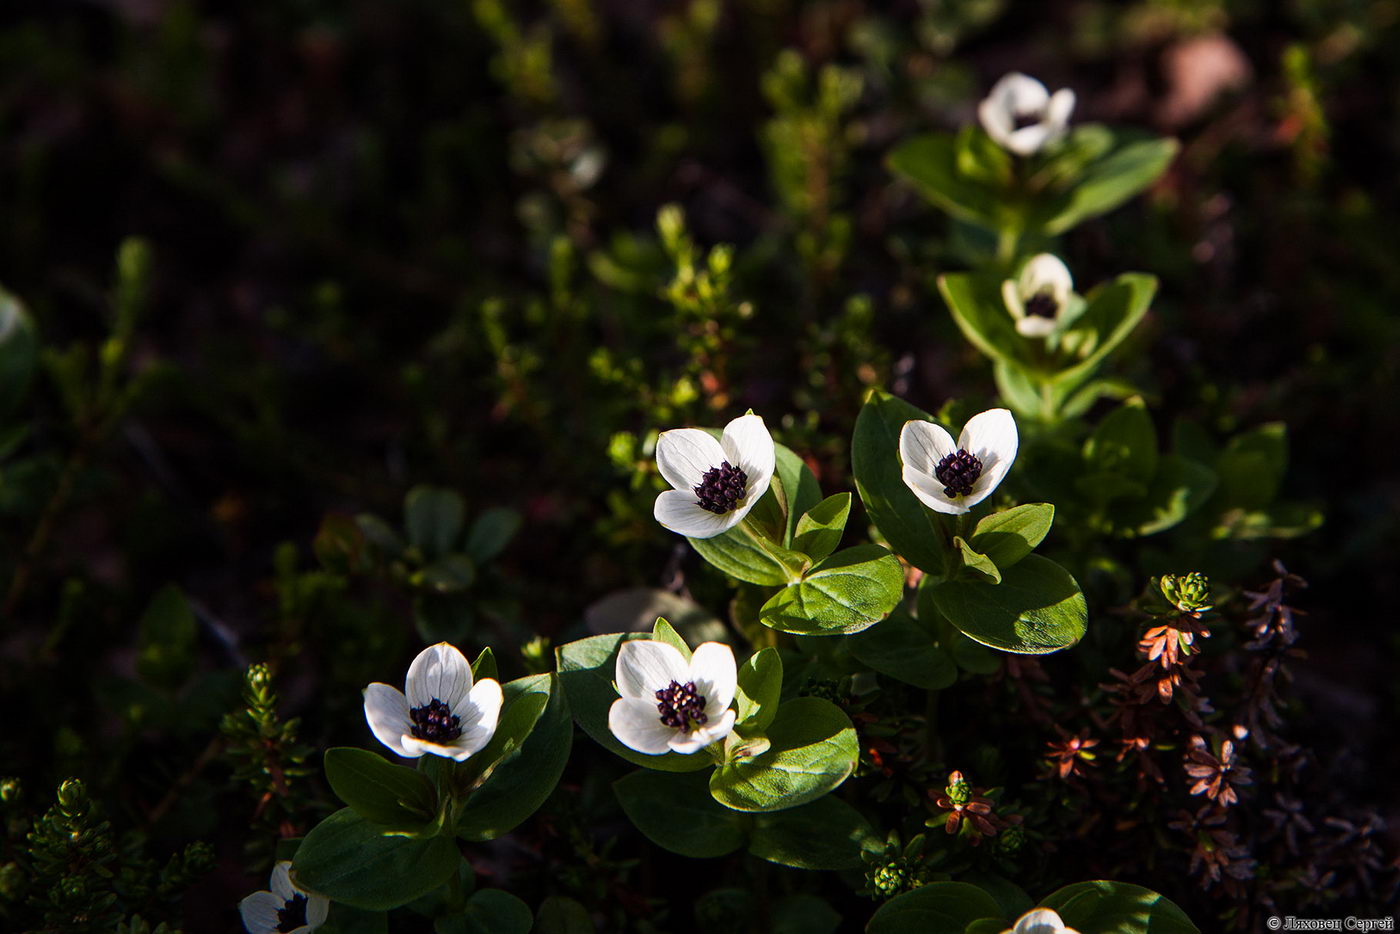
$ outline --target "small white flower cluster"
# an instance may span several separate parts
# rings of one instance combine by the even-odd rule
[[[1065,926],[1063,920],[1054,910],[1046,908],[1037,908],[1023,915],[1018,919],[1013,928],[1005,930],[1002,934],[1080,934],[1076,930]]]
[[[375,737],[396,754],[410,759],[431,753],[461,762],[485,747],[496,731],[503,700],[501,685],[496,680],[487,678],[474,683],[470,664],[456,647],[445,642],[426,648],[414,659],[407,673],[404,693],[385,683],[371,683],[364,691],[365,716]]]
[[[688,663],[678,649],[667,643],[654,640],[625,641],[618,652],[615,681],[620,696],[609,709],[609,729],[620,743],[638,752],[655,756],[669,751],[689,755],[729,735],[735,725],[736,713],[731,707],[737,688],[737,667],[731,647],[711,641],[696,647]]]
[[[248,934],[308,934],[325,923],[329,910],[329,898],[303,890],[292,882],[290,874],[292,862],[280,861],[273,867],[268,890],[256,892],[244,898],[239,905],[240,916]]]
[[[1001,78],[978,107],[978,115],[984,129],[995,142],[1019,156],[1031,156],[1064,136],[1076,101],[1075,93],[1069,89],[1058,90],[1052,95],[1041,81],[1014,71]]]

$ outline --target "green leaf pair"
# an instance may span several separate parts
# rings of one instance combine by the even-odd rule
[[[929,201],[952,217],[994,232],[1006,230],[1037,237],[1057,236],[1090,218],[1110,212],[1144,190],[1164,172],[1179,149],[1175,139],[1151,138],[1129,131],[1116,131],[1100,125],[1079,126],[1058,146],[1019,166],[977,126],[966,127],[957,135],[925,134],[905,141],[890,153],[887,162],[892,173],[911,183]]]

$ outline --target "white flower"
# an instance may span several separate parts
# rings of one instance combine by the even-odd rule
[[[1066,927],[1058,913],[1051,909],[1045,908],[1036,908],[1020,917],[1015,924],[1014,928],[1006,930],[1002,934],[1080,934],[1076,930]]]
[[[737,688],[737,669],[732,650],[722,643],[706,642],[696,648],[688,664],[677,648],[661,641],[635,640],[622,643],[616,666],[615,680],[620,696],[609,710],[609,729],[622,744],[640,753],[655,755],[671,751],[689,755],[730,734],[737,714],[730,707]]]
[[[740,523],[768,488],[775,466],[775,446],[761,416],[748,414],[730,421],[718,442],[705,431],[689,428],[661,432],[656,445],[656,461],[663,478],[675,489],[661,493],[655,501],[654,517],[665,528],[691,538],[710,538],[722,534]]]
[[[493,679],[484,679],[474,684],[470,665],[460,651],[445,641],[424,649],[413,661],[407,674],[404,693],[385,683],[371,683],[364,692],[366,718],[375,737],[400,756],[415,758],[429,753],[462,761],[479,751],[489,742],[496,730],[503,700],[501,685]]]
[[[325,923],[329,909],[329,898],[305,891],[292,884],[290,876],[291,861],[281,861],[274,866],[270,881],[270,891],[260,891],[243,898],[238,907],[246,930],[252,934],[308,934]]]
[[[1018,434],[1014,419],[1009,410],[999,408],[981,412],[969,420],[955,443],[951,435],[940,425],[920,420],[907,421],[901,432],[899,446],[905,483],[924,504],[935,511],[951,514],[962,514],[991,494],[1007,473],[1017,454]]]
[[[1061,89],[1051,96],[1043,84],[1035,79],[1013,71],[1000,79],[978,108],[979,118],[988,135],[1001,146],[1021,156],[1028,156],[1064,136],[1075,102],[1075,93],[1069,89]]]
[[[1002,293],[1007,309],[1015,320],[1016,331],[1025,337],[1045,337],[1054,332],[1060,324],[1073,299],[1073,282],[1070,272],[1063,262],[1052,254],[1042,253],[1031,258],[1023,267],[1017,279],[1002,281]]]

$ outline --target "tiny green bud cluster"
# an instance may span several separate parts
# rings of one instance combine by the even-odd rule
[[[1164,596],[1168,602],[1184,613],[1202,613],[1212,609],[1209,579],[1201,572],[1192,572],[1185,575],[1162,575],[1159,585]]]

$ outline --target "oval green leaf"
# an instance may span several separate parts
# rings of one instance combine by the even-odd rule
[[[1030,555],[1004,572],[1001,584],[966,581],[943,582],[932,587],[932,599],[939,612],[958,629],[973,640],[1004,651],[1026,654],[1042,654],[1057,651],[1077,643],[1087,629],[1087,608],[1084,596],[1074,578],[1058,564],[1038,555]]]
[[[769,750],[758,756],[726,762],[711,775],[709,786],[712,794],[721,804],[739,811],[776,811],[799,806],[818,798],[842,784],[855,768],[858,752],[856,732],[846,714],[828,700],[812,697],[798,697],[782,705],[767,734],[771,744]]]
[[[771,597],[760,610],[760,621],[770,627],[784,632],[812,635],[834,635],[856,633],[876,624],[891,612],[903,595],[903,569],[892,553],[877,545],[861,545],[835,553],[806,573],[800,581],[790,584]]]

